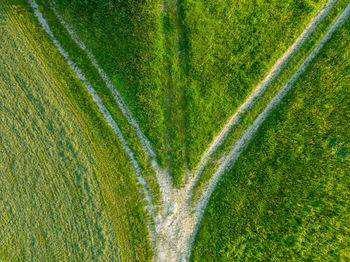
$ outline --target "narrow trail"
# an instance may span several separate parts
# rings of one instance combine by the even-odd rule
[[[299,50],[307,41],[318,26],[321,23],[331,10],[338,0],[331,0],[322,8],[318,12],[312,19],[303,32],[294,43],[277,61],[263,81],[259,83],[246,100],[236,111],[220,132],[214,139],[202,156],[200,161],[193,173],[193,177],[189,183],[191,183],[190,189],[194,187],[205,167],[208,163],[211,156],[226,139],[233,127],[240,121],[240,117],[247,111],[255,105],[255,104],[265,92],[270,84],[275,81],[275,80],[284,69],[292,58],[294,57]]]
[[[63,49],[61,45],[55,37],[50,28],[47,22],[40,11],[38,10],[38,6],[35,0],[27,0],[34,11],[34,13],[40,23],[55,45],[59,52],[64,58],[69,66],[76,75],[83,83],[102,113],[104,117],[115,133],[118,137],[121,142],[122,147],[126,152],[130,158],[130,162],[133,167],[133,171],[134,175],[137,179],[141,185],[143,191],[146,197],[148,204],[148,208],[151,214],[155,217],[155,209],[149,192],[146,186],[146,182],[142,176],[141,171],[138,164],[133,155],[134,155],[130,148],[127,146],[127,142],[124,137],[120,129],[117,124],[112,117],[110,113],[104,105],[101,99],[96,92],[79,67],[76,66],[69,56],[67,52]],[[150,231],[153,231],[150,226]]]
[[[257,118],[254,122],[237,141],[223,162],[217,170],[211,180],[205,192],[199,201],[196,208],[194,222],[195,224],[191,238],[188,243],[188,248],[186,252],[188,258],[191,252],[191,248],[201,220],[210,197],[222,175],[234,165],[238,158],[253,138],[261,125],[272,112],[281,102],[282,100],[291,89],[301,74],[305,72],[306,69],[332,35],[339,27],[343,25],[350,15],[350,5],[349,3],[345,10],[340,14],[336,20],[331,26],[317,45],[299,67],[292,76],[285,84],[264,110]]]

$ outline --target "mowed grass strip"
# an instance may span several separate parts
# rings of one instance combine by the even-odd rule
[[[314,62],[300,78],[286,98],[262,126],[255,138],[228,174],[221,181],[213,194],[197,236],[191,261],[217,260],[226,261],[266,260],[284,261],[288,260],[307,261],[346,261],[350,259],[349,252],[349,227],[350,211],[349,206],[350,196],[349,192],[350,182],[348,175],[349,168],[350,137],[349,133],[350,113],[350,19],[338,30],[321,51]]]
[[[1,186],[0,199],[1,210],[0,221],[0,260],[94,260],[149,261],[152,255],[141,198],[126,154],[122,150],[118,141],[84,87],[73,74],[37,22],[31,10],[25,1],[1,1],[0,7],[1,29],[0,114],[1,118],[0,133],[0,182]]]
[[[164,57],[165,62],[164,66],[165,70],[168,75],[168,79],[166,83],[166,97],[165,110],[166,141],[168,145],[167,152],[167,164],[169,167],[169,171],[173,178],[176,186],[182,185],[183,174],[187,171],[186,142],[186,103],[185,98],[186,80],[185,76],[186,68],[186,57],[183,33],[181,9],[179,7],[179,1],[175,0],[164,1],[163,23],[164,47],[165,52]]]
[[[212,156],[209,164],[205,168],[195,189],[194,196],[195,199],[199,197],[202,190],[207,184],[213,174],[220,164],[220,160],[226,155],[233,146],[237,140],[253,122],[271,101],[285,83],[294,73],[309,54],[317,45],[332,24],[340,14],[344,11],[348,4],[348,0],[339,0],[333,7],[329,14],[325,18],[322,22],[312,34],[305,44],[304,44],[283,70],[282,72],[273,83],[268,86],[266,91],[254,105],[254,106],[241,115],[239,123],[232,128],[225,141]]]

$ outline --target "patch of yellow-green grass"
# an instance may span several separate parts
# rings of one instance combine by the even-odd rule
[[[86,261],[97,260],[148,261],[152,255],[146,223],[146,216],[142,208],[141,197],[128,162],[128,157],[121,147],[118,139],[105,121],[82,84],[74,75],[34,18],[32,11],[24,1],[17,0],[0,2],[0,172],[0,260],[33,260]]]

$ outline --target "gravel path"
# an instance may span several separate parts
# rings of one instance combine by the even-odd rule
[[[152,146],[150,142],[143,133],[137,122],[133,117],[130,111],[125,102],[122,98],[120,94],[114,86],[110,78],[109,77],[98,63],[95,57],[91,51],[87,47],[77,34],[72,26],[64,20],[63,16],[59,13],[55,5],[52,3],[51,8],[59,21],[67,31],[75,43],[86,53],[90,60],[92,64],[97,70],[100,76],[104,81],[109,89],[112,93],[114,98],[126,119],[132,127],[134,131],[137,135],[141,142],[146,155],[150,155],[151,157],[155,158],[155,153]]]

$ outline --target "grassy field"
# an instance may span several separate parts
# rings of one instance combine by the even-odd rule
[[[169,166],[176,185],[181,185],[181,177],[188,166],[190,170],[197,164],[201,154],[216,133],[276,60],[297,37],[314,14],[327,1],[279,1],[250,3],[233,1],[167,1],[162,10],[162,1],[151,0],[138,2],[126,1],[69,1],[57,0],[56,2],[68,21],[75,26],[76,30],[96,56],[97,60],[110,76],[144,131],[154,145],[158,154],[158,159],[163,166]],[[43,10],[57,35],[63,35],[62,30],[55,26],[56,22],[48,9],[48,0],[42,0]],[[72,53],[73,59],[80,60],[82,56]],[[65,36],[61,42],[66,42],[69,47],[69,40]]]
[[[321,39],[336,25],[335,20],[348,4],[348,0],[339,0],[315,30],[309,28],[310,36],[300,48],[291,49],[293,54],[254,105],[243,112],[234,127],[229,129],[223,143],[213,144],[194,173],[189,174],[199,162],[201,155],[226,122],[303,30],[326,0],[247,1],[181,0],[35,0],[2,0],[0,7],[0,260],[119,261],[188,260],[191,252],[192,236],[196,236],[191,261],[276,261],[343,261],[350,260],[350,207],[350,181],[348,177],[350,144],[350,20],[335,33],[312,61],[305,64],[321,45]],[[308,69],[299,74],[293,88],[262,125],[257,120],[286,81],[302,66]],[[210,178],[215,177],[231,163],[235,166],[225,173],[210,199],[211,190],[197,201]],[[154,162],[152,148],[115,93],[114,87],[119,91],[142,130],[154,146],[158,163]],[[232,145],[249,145],[245,151],[231,151]],[[89,54],[76,38],[81,38],[93,55]],[[253,123],[260,126],[256,135],[250,127]],[[210,197],[203,220],[201,213]],[[103,71],[107,73],[114,86],[110,84]],[[250,134],[255,134],[250,144]]]
[[[31,260],[88,261],[94,260],[147,261],[151,259],[152,252],[148,237],[146,222],[147,218],[142,206],[142,200],[131,170],[126,153],[122,149],[118,139],[110,128],[85,88],[68,67],[34,17],[33,12],[25,1],[0,1],[0,57],[1,61],[0,80],[0,209],[0,261]]]
[[[323,48],[315,61],[302,76],[282,103],[261,127],[256,137],[231,170],[222,180],[214,192],[198,233],[192,255],[192,261],[234,261],[261,260],[333,261],[346,261],[350,259],[349,238],[350,229],[348,223],[350,216],[349,203],[350,199],[348,170],[350,170],[349,158],[350,142],[349,129],[350,101],[350,21],[348,21]]]

